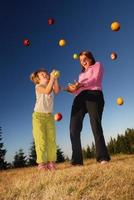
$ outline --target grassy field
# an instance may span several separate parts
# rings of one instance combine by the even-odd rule
[[[39,172],[36,167],[19,169],[14,169],[0,172],[0,200],[134,200],[134,155],[129,156],[124,155],[112,157],[112,161],[105,165],[101,165],[94,160],[86,160],[83,167],[76,166],[78,167],[72,166],[68,163],[61,164],[57,165],[57,171],[53,172],[48,171],[43,171]]]

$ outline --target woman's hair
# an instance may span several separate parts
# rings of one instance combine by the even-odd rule
[[[46,70],[42,68],[40,69],[39,69],[31,74],[29,78],[30,78],[31,81],[35,84],[39,84],[39,80],[38,73],[40,72],[44,72],[48,74],[47,70]]]
[[[91,64],[94,65],[96,61],[95,60],[94,56],[93,55],[90,51],[84,51],[80,53],[79,56],[79,57],[83,55],[84,55],[91,60]],[[85,70],[85,69],[81,64],[82,70],[83,73]]]

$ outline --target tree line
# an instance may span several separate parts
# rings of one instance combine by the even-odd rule
[[[111,137],[109,142],[107,143],[107,147],[110,155],[121,154],[134,154],[134,129],[127,128],[125,132],[125,134],[119,134],[118,133],[117,138],[113,138]],[[83,156],[85,159],[90,158],[88,159],[93,158],[97,157],[96,156],[96,152],[94,143],[93,142],[91,146],[92,147],[88,146],[85,148],[83,148]]]
[[[2,129],[0,126],[0,170],[11,168],[15,168],[31,166],[35,166],[36,164],[36,156],[35,145],[33,141],[29,150],[29,153],[28,158],[25,154],[23,149],[19,149],[18,152],[15,153],[13,162],[11,163],[7,163],[9,162],[5,161],[5,156],[7,151],[4,147],[4,143],[2,141]],[[111,137],[109,142],[107,143],[107,147],[110,154],[111,155],[120,154],[134,154],[134,129],[132,129],[128,128],[127,130],[126,128],[125,134],[118,134],[116,139]],[[96,156],[96,152],[95,145],[92,141],[91,148],[88,144],[88,146],[82,150],[84,159],[88,159],[95,158]],[[59,146],[57,146],[57,163],[63,162],[70,159],[67,156],[66,159],[64,153]]]
[[[2,170],[12,168],[17,168],[24,167],[33,166],[37,165],[36,160],[36,156],[35,145],[33,141],[29,150],[29,154],[30,155],[26,156],[24,150],[20,148],[17,152],[16,151],[13,159],[13,162],[11,163],[7,163],[9,162],[5,161],[5,156],[7,151],[4,147],[4,143],[1,141],[3,140],[2,135],[2,129],[0,126],[0,170]],[[67,156],[66,158],[63,152],[59,146],[57,146],[57,160],[56,162],[58,163],[63,162],[69,159],[68,158]]]

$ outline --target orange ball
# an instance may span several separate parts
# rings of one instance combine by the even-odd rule
[[[117,104],[119,105],[123,105],[124,101],[122,97],[118,97],[117,100]]]
[[[64,39],[61,39],[59,42],[59,46],[65,46],[66,42]]]
[[[120,23],[118,22],[113,22],[111,25],[112,32],[113,31],[119,31],[120,27]]]

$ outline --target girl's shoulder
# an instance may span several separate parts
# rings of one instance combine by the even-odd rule
[[[42,86],[40,87],[45,87],[45,85],[43,84],[37,84],[36,83],[35,88]]]

